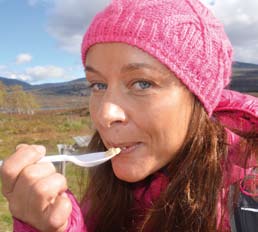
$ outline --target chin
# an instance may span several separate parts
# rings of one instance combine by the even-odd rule
[[[126,182],[133,183],[140,181],[146,178],[149,174],[150,173],[145,173],[142,166],[137,168],[138,167],[131,167],[128,165],[119,165],[114,162],[112,162],[112,165],[113,171],[116,177],[121,180]]]

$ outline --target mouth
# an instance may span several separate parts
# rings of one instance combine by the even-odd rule
[[[111,147],[120,148],[121,150],[122,151],[118,154],[123,154],[130,153],[136,150],[142,143],[141,142],[137,142],[135,143],[130,143],[112,144]]]

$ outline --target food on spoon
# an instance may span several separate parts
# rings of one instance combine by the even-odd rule
[[[116,155],[121,152],[121,149],[119,148],[110,148],[106,151],[105,156],[111,156]]]

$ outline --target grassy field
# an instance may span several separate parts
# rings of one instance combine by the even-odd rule
[[[91,134],[91,127],[87,109],[79,109],[77,110],[49,111],[38,112],[34,115],[14,115],[0,114],[0,159],[3,159],[12,154],[16,146],[21,143],[34,144],[42,144],[46,146],[48,154],[58,153],[56,144],[74,144],[73,136],[86,135]],[[8,204],[0,192],[0,232],[5,232],[12,231],[12,219],[8,209]],[[77,183],[77,173],[82,171],[69,163],[66,168],[66,174],[68,181],[69,188],[77,195],[79,195],[79,191]],[[1,181],[0,186],[1,188]]]
[[[254,95],[252,96],[258,97],[258,92],[251,92],[247,94],[252,95]]]

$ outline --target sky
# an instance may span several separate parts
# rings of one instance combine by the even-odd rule
[[[35,84],[59,82],[67,81],[83,77],[84,73],[80,58],[80,47],[82,37],[93,16],[107,5],[110,0],[0,0],[0,76],[25,81],[31,84]],[[218,18],[224,23],[226,31],[234,47],[234,60],[245,62],[258,64],[258,0],[200,0],[209,7]]]

